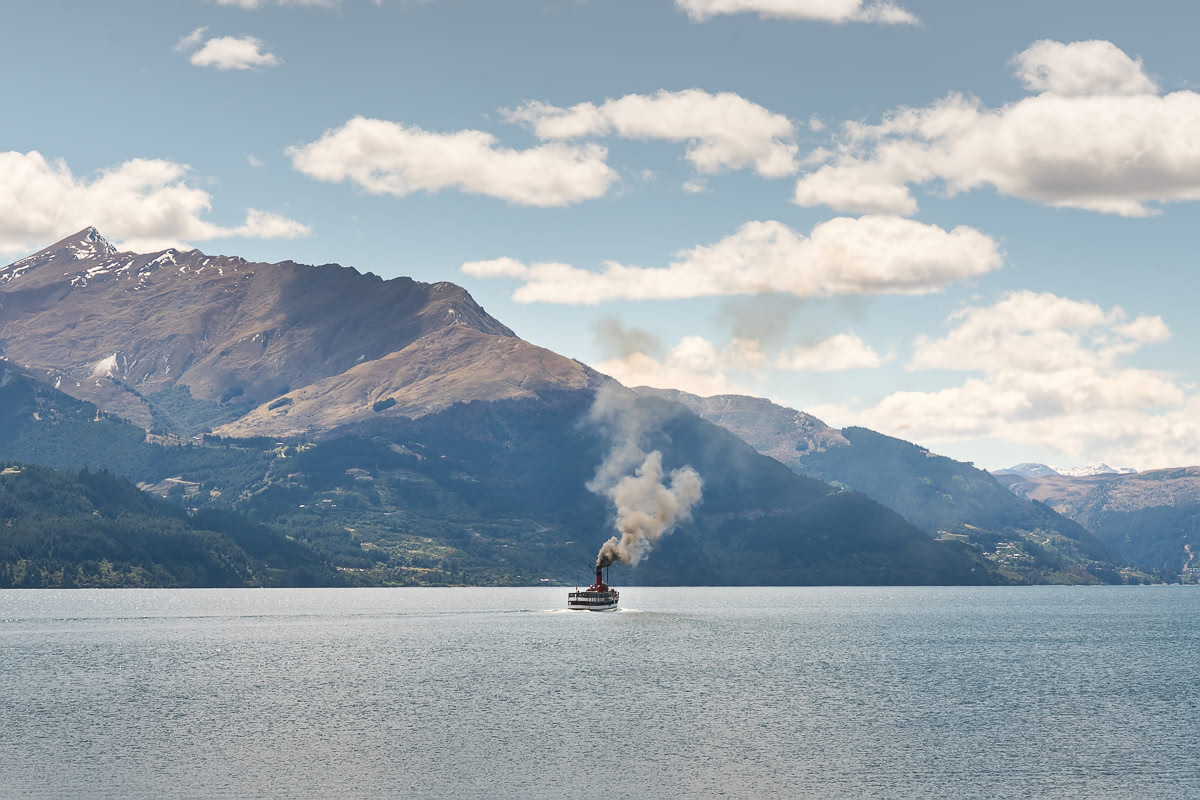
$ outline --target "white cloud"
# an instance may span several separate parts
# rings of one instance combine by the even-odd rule
[[[330,130],[315,142],[287,149],[296,170],[316,179],[331,182],[351,181],[370,193],[402,196],[419,191],[433,193],[453,186],[468,193],[485,195],[528,206],[563,206],[603,196],[619,177],[606,163],[607,149],[595,144],[575,146],[553,143],[525,150],[501,148],[492,134],[475,130],[438,133],[387,121],[356,117],[337,129]]]
[[[800,371],[839,371],[880,367],[885,360],[857,335],[851,332],[835,335],[815,344],[797,346],[781,354],[775,363],[779,368]]]
[[[1029,90],[1037,92],[1051,92],[1063,96],[1156,94],[1159,88],[1145,73],[1141,59],[1133,59],[1109,41],[1097,40],[1085,41],[1066,44],[1050,40],[1039,40],[1015,57],[1016,74]]]
[[[712,94],[696,88],[677,92],[661,91],[653,95],[632,94],[597,105],[587,102],[564,108],[531,101],[516,109],[501,109],[507,121],[527,124],[542,140],[562,140],[613,134],[628,139],[653,139],[688,143],[686,156],[700,172],[711,173],[726,169],[754,168],[759,175],[777,177],[794,174],[798,168],[796,161],[795,126],[787,117],[773,112],[734,93],[726,92]]]
[[[918,209],[909,186],[936,183],[950,196],[987,186],[1002,194],[1051,205],[1133,216],[1155,213],[1152,204],[1200,199],[1200,151],[1193,133],[1200,125],[1200,94],[1188,90],[1160,96],[1137,62],[1106,42],[1073,43],[1039,42],[1015,58],[1018,76],[1042,93],[992,110],[978,100],[953,94],[925,108],[901,108],[887,114],[878,125],[845,123],[835,149],[815,151],[806,162],[822,164],[799,179],[793,200],[803,206],[827,205],[843,211],[912,214]]]
[[[1106,310],[1097,305],[1058,297],[1052,293],[1011,292],[1002,300],[989,307],[972,307],[955,312],[949,319],[957,326],[941,338],[918,337],[910,367],[916,369],[984,370],[988,372],[1013,371],[1042,374],[1082,368],[1110,368],[1119,356],[1132,352],[1143,345],[1167,340],[1169,332],[1162,318],[1143,316],[1127,323],[1125,313],[1119,306]]]
[[[825,413],[914,441],[934,443],[986,438],[1052,448],[1068,458],[1095,461],[1115,460],[1144,468],[1200,463],[1200,403],[1191,386],[1181,384],[1173,374],[1126,365],[1124,359],[1146,345],[1166,341],[1170,331],[1159,316],[1141,316],[1131,321],[1120,307],[1105,308],[1047,293],[1012,292],[991,306],[964,308],[949,317],[951,328],[942,338],[918,337],[910,368],[953,370],[973,374],[960,384],[935,391],[900,391],[887,396],[873,407],[857,412]]]
[[[154,250],[188,241],[201,241],[225,237],[292,238],[307,234],[310,228],[294,220],[255,209],[248,210],[243,224],[226,228],[203,219],[212,207],[211,194],[186,182],[188,166],[164,160],[134,159],[103,171],[91,180],[75,176],[64,161],[47,161],[39,152],[0,152],[0,252],[17,253],[41,246],[91,224],[133,250]]]
[[[707,181],[701,178],[695,178],[684,182],[681,187],[686,193],[693,194],[697,194],[704,193],[708,191]]]
[[[211,67],[221,70],[244,70],[276,66],[283,62],[278,57],[270,53],[262,51],[263,41],[254,37],[239,37],[226,36],[209,39],[191,55],[190,61],[194,66]]]
[[[517,278],[525,282],[513,294],[515,302],[548,302],[582,305],[617,299],[665,299],[781,293],[802,297],[869,294],[920,294],[936,291],[952,281],[979,275],[1001,267],[1003,259],[994,240],[972,228],[961,226],[950,230],[901,218],[867,216],[859,218],[837,218],[818,224],[807,238],[777,221],[747,222],[735,233],[714,244],[697,246],[679,253],[676,261],[664,268],[643,268],[606,261],[603,272],[592,272],[561,263],[547,262],[527,265],[512,258],[463,264],[463,271],[473,276]]]
[[[728,375],[730,371],[756,371],[765,364],[766,358],[757,341],[734,339],[721,351],[703,337],[689,336],[683,338],[661,361],[649,355],[639,352],[601,362],[594,366],[597,370],[614,378],[626,386],[650,386],[655,388],[676,389],[701,396],[710,396],[720,394],[745,394],[750,391]]]
[[[257,168],[265,166],[264,162],[253,154],[247,154],[247,164],[251,167]]]
[[[686,12],[693,21],[703,21],[717,15],[752,12],[764,18],[823,21],[832,23],[863,22],[886,24],[918,24],[917,16],[890,2],[865,2],[861,0],[675,0],[676,7]]]
[[[223,236],[239,236],[251,238],[282,238],[291,239],[311,233],[309,227],[283,216],[276,214],[255,209],[248,209],[245,220],[241,226],[233,228],[224,229]]]
[[[185,52],[199,46],[203,40],[204,36],[209,29],[206,25],[195,29],[190,33],[180,38],[177,42],[173,49],[177,52]]]

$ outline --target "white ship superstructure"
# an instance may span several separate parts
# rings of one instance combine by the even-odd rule
[[[571,592],[568,596],[568,608],[572,610],[611,611],[618,609],[619,592],[612,588],[605,582],[602,567],[596,567],[595,583],[586,590]]]

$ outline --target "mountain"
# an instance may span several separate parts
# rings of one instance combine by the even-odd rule
[[[1076,467],[1054,467],[1053,469],[1057,474],[1070,477],[1084,477],[1097,475],[1114,474],[1135,474],[1138,470],[1131,468],[1115,468],[1103,463]]]
[[[1026,478],[1037,478],[1057,476],[1082,477],[1110,474],[1135,474],[1137,470],[1130,468],[1115,468],[1103,463],[1076,467],[1053,467],[1042,464],[1026,462],[1006,469],[994,470],[992,474],[997,476],[1004,475],[1013,475]]]
[[[381,412],[388,415],[420,416],[459,402],[535,397],[547,392],[599,387],[603,379],[590,368],[514,337],[491,336],[460,323],[430,333],[397,352],[356,365],[341,373],[284,395],[249,412],[245,416],[216,428],[215,433],[227,436],[287,436],[330,430],[346,423],[372,419]]]
[[[1124,474],[1106,473],[1074,477],[1061,475],[1030,478],[1012,475],[998,477],[1014,494],[1044,503],[1093,532],[1098,538],[1129,561],[1144,568],[1176,575],[1200,548],[1200,466]]]
[[[331,584],[338,578],[315,552],[267,528],[227,512],[208,511],[191,517],[178,505],[154,498],[109,472],[60,472],[44,467],[0,463],[0,587],[228,587]]]
[[[1006,469],[993,471],[994,475],[1008,474],[1034,478],[1061,474],[1056,469],[1045,464],[1025,462]]]
[[[594,388],[603,378],[583,365],[517,339],[511,330],[486,313],[463,288],[449,283],[424,284],[407,278],[387,280],[336,265],[261,264],[238,258],[171,249],[151,254],[118,253],[95,229],[89,228],[0,270],[0,355],[37,372],[57,388],[145,427],[186,436],[216,428],[229,435],[277,435],[306,433],[373,416],[426,414],[459,400],[535,397],[542,391]]]
[[[240,513],[320,555],[343,579],[378,585],[568,582],[579,576],[614,529],[609,501],[585,489],[615,440],[590,418],[599,387],[616,384],[579,363],[523,341],[453,284],[381,279],[335,265],[251,264],[239,258],[175,250],[145,255],[119,252],[89,228],[0,271],[0,343],[9,361],[0,363],[0,457],[62,469],[107,469],[198,514],[219,510]],[[640,583],[991,583],[1008,581],[970,549],[956,542],[934,542],[895,513],[862,495],[799,476],[677,404],[624,392],[627,416],[655,420],[638,446],[658,448],[668,469],[692,465],[705,481],[701,505],[627,580]]]
[[[430,414],[373,418],[349,423],[314,440],[232,439],[209,435],[198,441],[155,436],[88,403],[66,395],[29,373],[1,364],[0,408],[8,409],[0,436],[0,457],[42,461],[58,468],[108,468],[199,513],[220,509],[240,513],[316,553],[346,580],[367,585],[574,583],[613,529],[607,502],[584,488],[613,442],[588,419],[595,399],[590,391],[549,392],[540,397],[460,403]],[[667,469],[691,464],[704,478],[704,498],[693,517],[668,536],[624,582],[646,584],[986,584],[1006,581],[972,550],[954,542],[935,542],[892,511],[865,497],[799,476],[681,406],[654,398],[637,398],[631,411],[657,422],[642,444],[662,451]]]
[[[731,431],[762,453],[780,461],[799,474],[860,492],[892,509],[935,538],[966,542],[988,557],[999,569],[1016,579],[1038,582],[1118,582],[1114,554],[1085,528],[1044,505],[1015,496],[985,470],[935,454],[922,447],[862,428],[833,429],[813,416],[757,398],[733,395],[703,398],[677,391],[638,387],[637,393],[681,403],[702,417]]]

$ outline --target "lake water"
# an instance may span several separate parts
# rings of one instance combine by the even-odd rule
[[[623,589],[621,613],[564,612],[564,589],[0,591],[0,796],[7,798],[629,797],[918,798],[1197,798],[1200,790],[1200,589],[1186,587],[1042,588]]]

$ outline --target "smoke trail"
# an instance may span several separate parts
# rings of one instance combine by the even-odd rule
[[[597,566],[605,567],[619,561],[635,566],[648,555],[654,543],[673,528],[675,523],[690,516],[692,507],[702,498],[702,483],[699,474],[689,466],[671,472],[669,485],[663,482],[662,456],[660,452],[652,451],[633,475],[624,477],[607,493],[617,508],[617,527],[622,536],[610,538],[602,547],[597,559]]]
[[[646,431],[662,420],[646,408],[637,404],[630,393],[622,387],[605,386],[598,392],[590,416],[609,429],[613,439],[613,447],[587,486],[590,491],[610,497],[616,510],[616,526],[619,533],[604,544],[597,558],[597,567],[605,567],[619,561],[634,566],[641,562],[660,538],[671,531],[677,522],[689,518],[693,507],[702,499],[702,479],[690,465],[671,471],[665,483],[661,451],[644,452],[643,441]]]

